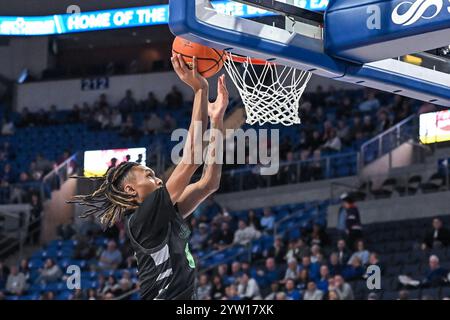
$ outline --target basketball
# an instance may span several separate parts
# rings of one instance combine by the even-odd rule
[[[173,43],[172,49],[173,53],[182,55],[183,59],[190,68],[192,68],[192,61],[194,56],[197,57],[198,66],[198,70],[200,74],[206,78],[210,78],[220,71],[223,67],[223,61],[224,55],[223,51],[218,50],[196,43],[187,40],[180,37],[176,37]]]

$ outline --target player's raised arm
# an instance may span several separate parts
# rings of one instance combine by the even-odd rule
[[[192,70],[188,68],[180,54],[172,56],[171,60],[175,71],[182,81],[189,85],[194,90],[194,99],[192,115],[187,140],[183,150],[183,156],[181,161],[176,167],[167,182],[166,186],[171,198],[172,203],[176,203],[190,181],[192,176],[201,164],[202,156],[203,152],[202,147],[202,140],[203,134],[207,128],[208,122],[208,102],[209,88],[207,80],[197,72],[197,58],[193,57],[193,65]],[[200,156],[200,159],[196,159],[195,155],[196,149]]]
[[[207,157],[204,167],[203,175],[199,181],[188,186],[179,198],[178,207],[181,214],[185,218],[194,211],[198,205],[219,188],[222,169],[222,162],[217,163],[218,158],[216,156],[221,144],[223,148],[224,115],[228,104],[229,97],[225,82],[225,77],[223,74],[218,81],[218,96],[215,102],[209,105],[208,112],[210,118],[211,126]]]

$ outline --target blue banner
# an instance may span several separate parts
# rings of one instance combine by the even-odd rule
[[[411,53],[424,51],[445,46],[450,43],[450,0],[331,0],[325,15],[325,47],[329,55],[360,63],[365,63],[403,55]]]
[[[125,28],[148,26],[160,25],[168,23],[169,9],[168,5],[152,5],[154,6],[137,7],[112,10],[85,12],[83,13],[46,16],[20,17],[4,16],[0,16],[0,35],[29,36],[62,34],[91,31]],[[273,15],[271,12],[239,3],[230,1],[214,1],[213,5],[218,12],[236,16],[249,18]],[[313,10],[324,10],[329,0],[296,0],[299,6]]]

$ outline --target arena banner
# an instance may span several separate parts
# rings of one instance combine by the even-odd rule
[[[167,5],[157,5],[109,10],[100,11],[82,12],[70,14],[43,16],[24,17],[14,16],[0,16],[0,35],[21,36],[32,36],[62,34],[92,31],[160,25],[167,24],[169,16],[169,6]],[[219,12],[241,17],[250,18],[274,15],[271,12],[236,2],[228,1],[212,1],[213,5]],[[316,10],[324,10],[328,1],[320,0],[299,1],[299,5],[307,9]]]
[[[335,57],[360,63],[366,63],[447,46],[449,42],[450,26],[450,0],[330,0],[325,16],[325,47],[327,54]]]

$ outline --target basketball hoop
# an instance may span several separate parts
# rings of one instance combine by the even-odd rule
[[[258,123],[260,126],[266,123],[277,124],[281,124],[288,126],[301,123],[298,113],[299,101],[311,77],[311,73],[306,71],[298,70],[292,67],[278,65],[265,60],[239,56],[233,54],[225,51],[226,58],[224,64],[227,72],[238,90],[243,102],[247,116],[246,122],[251,125]],[[255,66],[262,66],[256,69]]]

